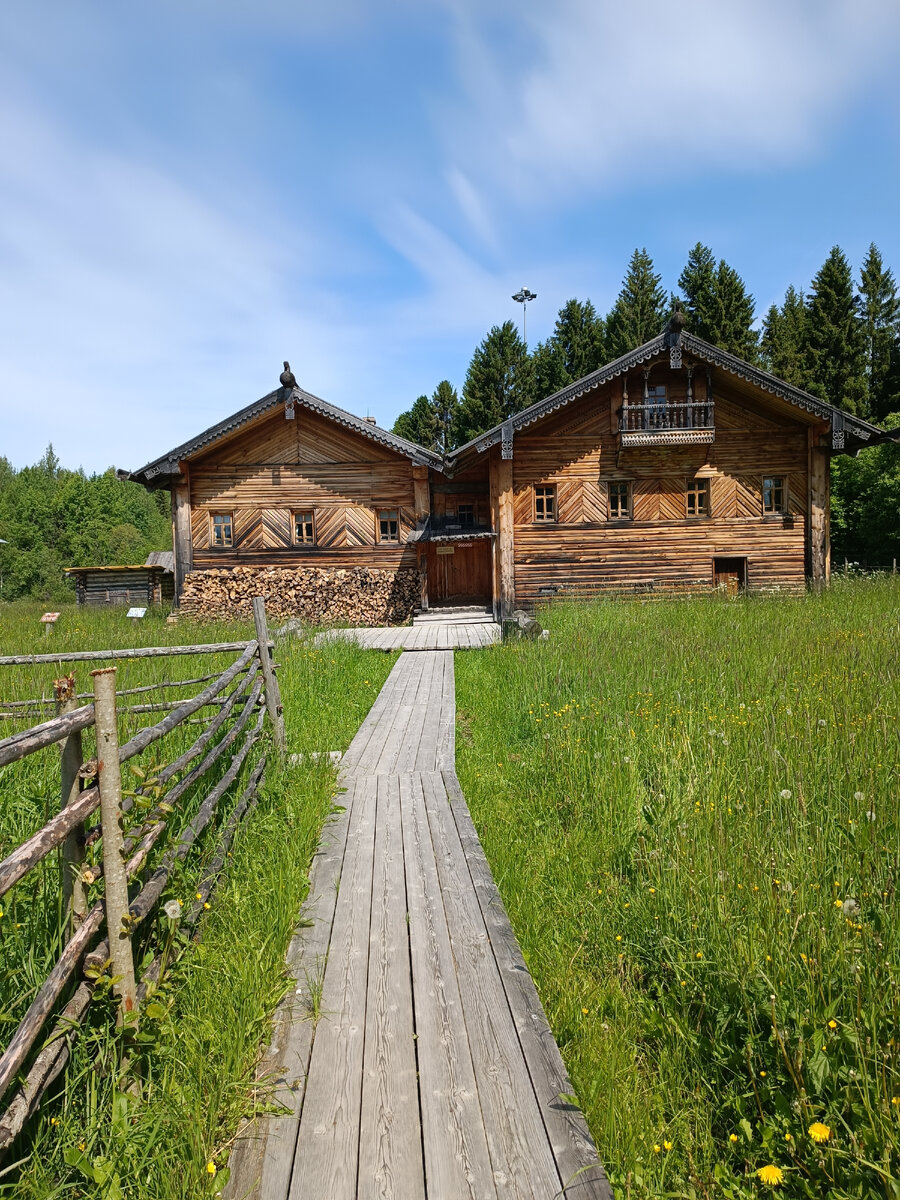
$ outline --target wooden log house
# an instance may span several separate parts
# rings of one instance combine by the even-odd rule
[[[669,329],[644,345],[512,417],[443,458],[297,388],[280,388],[131,475],[145,486],[172,489],[177,600],[202,572],[225,568],[246,587],[278,593],[280,573],[307,567],[304,616],[315,615],[316,580],[343,571],[349,593],[377,575],[406,580],[405,594],[424,607],[455,603],[489,604],[498,618],[557,594],[588,595],[605,590],[780,589],[795,591],[830,578],[829,487],[831,455],[856,451],[886,436],[881,430],[689,334]],[[264,583],[241,567],[266,572]]]

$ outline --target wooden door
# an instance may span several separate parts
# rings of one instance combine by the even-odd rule
[[[714,582],[716,589],[721,588],[729,595],[736,595],[746,587],[746,559],[740,558],[716,558],[714,562]]]
[[[492,597],[491,578],[491,542],[487,537],[470,541],[428,543],[427,560],[429,606],[452,603],[467,604],[478,602],[490,603]]]

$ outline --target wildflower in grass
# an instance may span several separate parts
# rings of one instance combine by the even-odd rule
[[[699,961],[703,957],[702,953],[703,952],[697,951],[695,956]]]
[[[654,1144],[653,1149],[653,1150],[655,1154],[659,1154],[661,1151],[661,1146],[658,1144]]]
[[[181,906],[177,900],[168,901],[164,908],[164,913],[169,920],[176,920],[180,919],[181,911]]]
[[[732,1132],[729,1136],[729,1141],[733,1144],[738,1142],[738,1135]]]
[[[665,1151],[670,1151],[674,1144],[670,1141],[664,1141],[663,1146]]]
[[[810,1137],[818,1144],[824,1144],[831,1138],[832,1134],[831,1128],[825,1124],[817,1121],[811,1124],[808,1130]]]
[[[217,1169],[215,1164],[211,1159],[207,1164],[206,1168],[207,1172],[210,1176],[216,1175]]]
[[[759,1074],[761,1078],[765,1078],[767,1073],[765,1070],[761,1070]]]
[[[792,795],[791,791],[788,789],[782,789],[779,794],[780,799],[785,800],[790,800]]]
[[[865,797],[864,793],[860,791],[855,791],[853,799],[858,803],[862,802]]]
[[[756,1171],[756,1175],[762,1183],[770,1187],[775,1187],[779,1186],[783,1183],[784,1177],[783,1171],[776,1165],[770,1164],[760,1168]]]
[[[848,897],[843,901],[842,908],[844,915],[848,917],[854,917],[859,913],[860,909],[858,901],[852,897]]]
[[[830,1019],[828,1023],[828,1027],[834,1031],[837,1027],[837,1023],[834,1019]]]
[[[616,941],[619,942],[623,941],[622,940],[622,936],[621,935],[617,935],[616,937]]]
[[[204,902],[203,906],[205,910],[210,910],[211,906],[208,902]]]
[[[202,900],[203,898],[202,893],[198,891],[195,895],[197,900]]]
[[[582,1007],[582,1011],[581,1009],[583,1015],[587,1015],[589,1010],[585,1007]]]

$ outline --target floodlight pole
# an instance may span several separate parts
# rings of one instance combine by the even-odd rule
[[[517,302],[522,304],[523,308],[523,340],[527,350],[527,303],[537,298],[537,294],[532,292],[526,287],[523,286],[518,293],[513,294],[512,299]]]

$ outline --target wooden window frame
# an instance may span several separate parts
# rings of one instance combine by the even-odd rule
[[[708,478],[686,480],[685,496],[685,515],[688,520],[702,520],[711,517],[711,495],[710,482]],[[691,495],[704,497],[704,511],[691,511]]]
[[[778,476],[761,476],[761,495],[762,515],[766,518],[776,518],[789,515],[789,480],[787,475],[782,474]],[[781,508],[766,508],[766,480],[778,481],[781,492]]]
[[[533,486],[534,523],[545,524],[558,523],[558,497],[556,484],[543,484]],[[549,498],[552,507],[549,515],[547,515],[546,503]]]
[[[473,503],[458,504],[457,509],[457,522],[461,529],[474,529],[477,523],[477,506]],[[463,520],[463,509],[468,510],[467,516],[470,515],[470,519]]]
[[[210,523],[210,546],[214,549],[234,549],[234,519],[233,512],[223,511],[211,511],[209,515]],[[223,522],[227,520],[228,535],[226,540],[224,533],[220,541],[216,538],[217,522],[220,518]]]
[[[391,545],[400,545],[400,512],[399,508],[386,508],[384,509],[378,509],[376,515],[376,522],[377,538],[378,544]],[[396,526],[396,537],[384,536],[382,530],[382,522],[385,521],[390,525],[392,521]]]
[[[633,483],[629,480],[612,480],[607,482],[607,500],[608,520],[613,521],[633,520]],[[612,488],[626,488],[625,513],[613,513]]]
[[[292,537],[293,545],[298,546],[315,546],[317,541],[315,513],[315,509],[305,509],[303,510],[294,510],[291,515],[292,529]],[[309,520],[301,523],[310,526],[311,532],[311,538],[298,538],[298,530],[299,518],[308,516]]]

